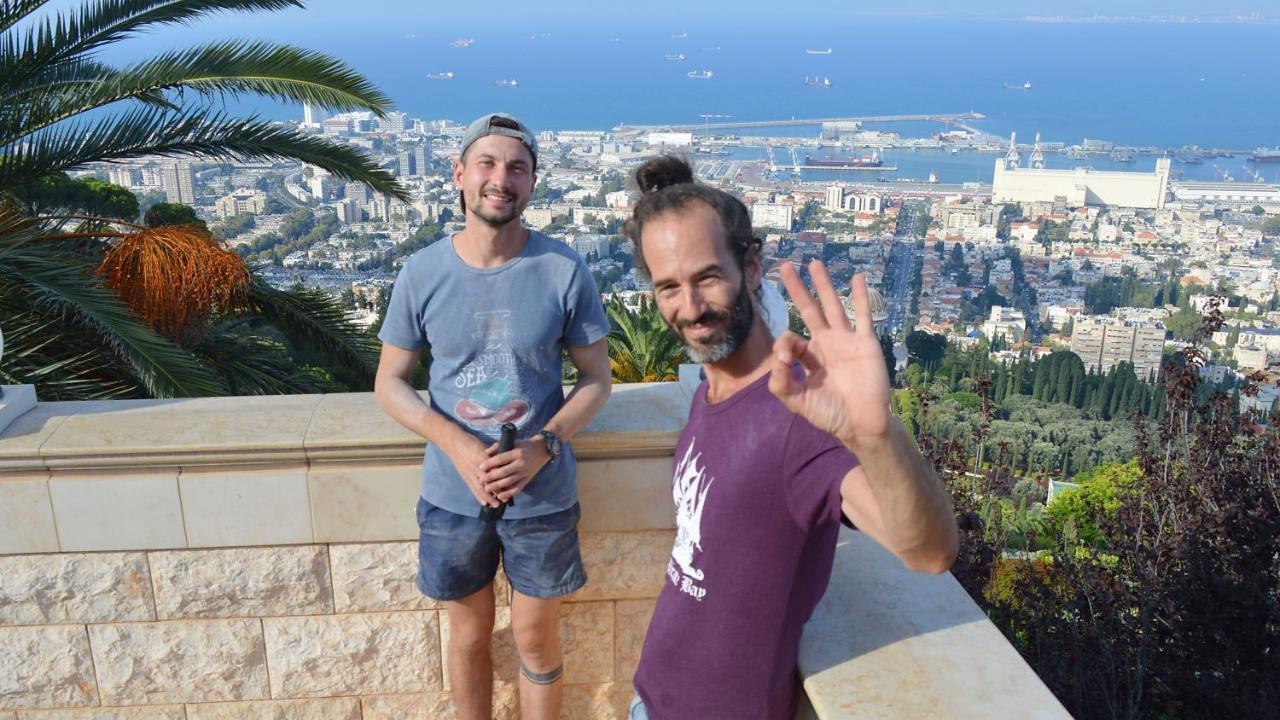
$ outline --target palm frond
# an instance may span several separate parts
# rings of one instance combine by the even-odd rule
[[[332,385],[323,377],[298,367],[282,345],[268,338],[256,335],[243,335],[234,330],[235,322],[211,329],[192,350],[220,377],[232,395],[300,394],[332,391]]]
[[[0,0],[0,31],[6,30],[44,5],[50,0]]]
[[[329,295],[319,290],[277,290],[255,273],[250,281],[248,309],[256,313],[273,326],[291,343],[314,354],[328,359],[332,367],[344,368],[371,384],[376,367],[379,345],[360,328],[352,324],[346,310]]]
[[[101,353],[88,337],[66,332],[60,325],[59,319],[22,306],[23,297],[13,292],[0,296],[0,313],[5,318],[3,326],[5,350],[0,366],[0,384],[33,384],[38,386],[40,399],[47,401],[80,400],[108,400],[139,396],[139,389],[113,365],[105,362]]]
[[[157,335],[138,320],[117,297],[94,282],[92,264],[63,243],[38,240],[30,224],[19,222],[7,213],[0,220],[0,282],[10,288],[18,288],[25,296],[30,307],[60,318],[59,332],[92,334],[98,338],[98,344],[125,363],[151,396],[162,397],[219,395],[225,391],[220,382],[190,355]]]
[[[364,183],[387,195],[407,202],[410,196],[389,171],[378,166],[356,149],[325,139],[303,135],[293,128],[252,118],[235,120],[221,113],[202,110],[174,113],[155,108],[144,108],[89,124],[73,121],[40,131],[18,143],[2,147],[6,159],[0,166],[0,192],[57,171],[64,171],[92,162],[132,159],[147,156],[192,156],[223,159],[293,159],[322,168],[340,178]]]
[[[65,15],[60,13],[32,24],[20,39],[6,32],[5,48],[0,51],[0,95],[7,95],[10,88],[24,84],[44,70],[79,58],[107,44],[118,41],[159,25],[186,23],[214,12],[273,10],[303,6],[299,0],[98,0],[82,7],[78,12]],[[27,10],[24,15],[29,15],[38,5]]]
[[[70,68],[57,68],[10,93],[10,106],[16,110],[14,122],[7,124],[23,136],[95,108],[131,99],[176,108],[175,104],[166,99],[162,91],[191,89],[207,96],[261,95],[285,102],[306,103],[338,111],[364,109],[383,116],[390,106],[390,100],[364,77],[336,58],[305,49],[262,42],[223,41],[187,50],[169,52],[123,71],[77,63]]]

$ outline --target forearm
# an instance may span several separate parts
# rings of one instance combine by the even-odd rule
[[[382,409],[403,426],[435,445],[445,447],[457,433],[464,432],[458,425],[442,414],[434,410],[404,378],[379,376],[375,385],[375,398]]]
[[[888,435],[874,442],[846,443],[859,459],[878,508],[884,542],[912,569],[940,572],[949,567],[957,551],[958,537],[951,500],[933,468],[914,445],[902,424],[895,418],[891,418]]]
[[[550,430],[563,440],[570,440],[584,428],[606,402],[611,392],[611,378],[607,375],[580,375],[577,383],[566,398],[564,404],[542,429]]]

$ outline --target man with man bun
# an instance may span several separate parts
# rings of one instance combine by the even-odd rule
[[[762,260],[746,207],[730,194],[695,181],[686,161],[664,156],[647,161],[634,175],[642,195],[625,230],[635,245],[636,266],[651,278],[656,305],[692,360],[703,363],[706,378],[697,390],[674,456],[673,490],[678,533],[636,673],[632,720],[791,720],[800,697],[796,666],[801,630],[827,587],[842,517],[881,544],[914,571],[944,573],[956,557],[958,539],[951,502],[937,476],[890,410],[888,375],[872,323],[865,277],[853,280],[853,303],[860,322],[852,329],[823,265],[816,261],[809,268],[818,295],[816,301],[791,265],[783,264],[782,280],[812,336],[808,340],[788,331],[774,339],[761,314]]]

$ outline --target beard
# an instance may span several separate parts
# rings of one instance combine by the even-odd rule
[[[466,205],[476,217],[490,227],[497,228],[504,226],[520,218],[527,204],[527,199],[523,202],[512,194],[513,202],[504,210],[493,210],[486,207],[484,201],[484,194],[491,189],[483,189],[472,199],[467,201]]]
[[[694,321],[682,321],[668,325],[683,344],[690,361],[697,363],[717,363],[731,356],[747,338],[754,320],[754,312],[745,276],[743,277],[737,294],[731,307],[723,310],[709,310]],[[684,329],[693,325],[713,321],[719,323],[719,328],[713,335],[695,344],[684,336]]]

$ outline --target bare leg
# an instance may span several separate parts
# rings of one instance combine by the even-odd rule
[[[447,649],[449,664],[449,680],[460,720],[492,720],[493,677],[490,642],[495,620],[493,583],[483,589],[461,600],[446,602],[449,626],[449,645]]]
[[[511,602],[512,624],[519,655],[524,668],[539,680],[533,681],[522,672],[518,680],[521,720],[554,720],[559,717],[563,681],[555,672],[563,667],[563,658],[559,632],[559,598],[545,599],[533,598],[513,591]]]

